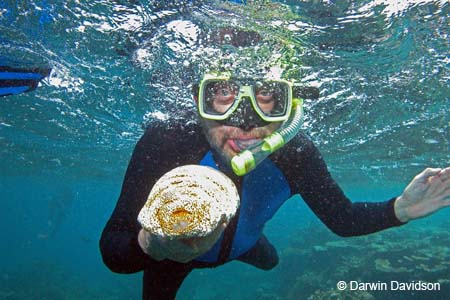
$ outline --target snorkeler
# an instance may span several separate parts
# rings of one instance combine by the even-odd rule
[[[104,263],[114,272],[125,273],[143,272],[143,300],[173,300],[185,277],[195,268],[212,268],[234,260],[238,260],[264,270],[270,270],[278,264],[278,256],[275,248],[265,236],[263,231],[265,223],[269,221],[285,201],[295,194],[299,194],[315,214],[331,231],[341,236],[354,236],[368,234],[403,224],[407,222],[430,214],[450,204],[450,168],[440,169],[426,169],[415,177],[400,196],[381,202],[351,202],[332,178],[320,153],[309,137],[299,130],[302,113],[302,100],[294,82],[272,68],[255,68],[255,74],[242,73],[237,67],[206,72],[198,85],[194,85],[193,96],[197,104],[199,124],[190,122],[186,124],[157,122],[152,123],[136,145],[125,176],[119,200],[103,232],[100,242],[100,247]],[[178,247],[145,231],[137,221],[137,217],[156,181],[167,172],[179,166],[192,164],[208,166],[219,170],[232,179],[238,189],[241,200],[239,211],[223,230],[219,239],[205,252],[195,239],[180,240]],[[227,42],[237,44],[241,38],[251,36],[255,44],[258,37],[253,33],[226,30]]]

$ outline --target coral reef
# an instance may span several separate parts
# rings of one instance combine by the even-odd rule
[[[290,246],[282,252],[279,271],[281,299],[289,300],[300,299],[316,300],[321,299],[367,299],[379,300],[388,298],[397,299],[450,299],[450,233],[442,227],[425,227],[413,224],[400,228],[388,230],[371,235],[344,239],[335,236],[323,227],[316,224],[310,228],[304,228]],[[409,282],[439,283],[440,291],[426,290],[411,290],[393,291],[389,285],[392,281],[408,283]],[[336,286],[339,281],[365,283],[386,283],[387,288],[365,288],[339,291]]]

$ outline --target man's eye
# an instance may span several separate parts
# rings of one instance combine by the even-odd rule
[[[266,89],[258,91],[258,94],[263,97],[271,97],[273,93],[271,90],[264,90]]]
[[[232,91],[228,88],[222,88],[219,90],[219,94],[222,96],[228,96],[232,95]]]

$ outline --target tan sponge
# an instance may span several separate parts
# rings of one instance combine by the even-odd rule
[[[240,201],[237,189],[233,182],[223,173],[210,167],[195,165],[188,165],[175,168],[162,176],[153,187],[144,206],[138,216],[138,221],[144,229],[155,235],[172,239],[207,236],[221,224],[226,223],[234,216],[239,206]]]

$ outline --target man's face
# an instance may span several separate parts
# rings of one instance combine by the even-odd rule
[[[222,161],[228,166],[232,158],[240,152],[257,143],[280,127],[281,122],[263,122],[250,103],[250,99],[245,99],[231,115],[229,118],[234,120],[231,122],[220,122],[203,118],[202,123],[206,136],[212,148],[219,154]],[[225,114],[239,97],[240,91],[240,86],[236,83],[232,81],[218,81],[208,84],[205,88],[207,92],[203,99],[207,103],[206,105],[212,114]],[[254,100],[259,109],[265,114],[269,115],[274,109],[277,96],[277,91],[272,85],[260,84],[254,88]]]
[[[261,140],[269,135],[279,128],[282,122],[274,122],[262,127],[255,127],[249,130],[245,130],[239,127],[229,126],[216,121],[210,120],[202,119],[202,125],[206,136],[211,146],[220,156],[222,162],[228,165],[230,164],[232,158],[243,150]]]

